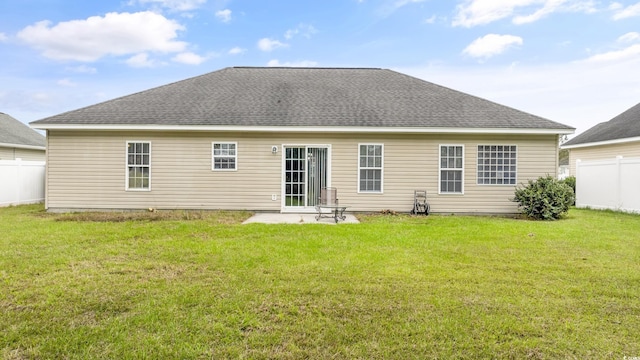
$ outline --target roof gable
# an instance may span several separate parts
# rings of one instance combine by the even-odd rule
[[[570,147],[580,145],[586,146],[587,144],[620,141],[627,139],[631,140],[640,137],[640,102],[634,106],[606,122],[598,124],[572,139],[564,144],[563,147]]]
[[[16,145],[16,147],[35,147],[44,149],[46,142],[45,137],[25,124],[6,114],[0,112],[0,144]]]
[[[554,129],[566,131],[574,128],[396,72],[382,69],[328,68],[262,68],[234,67],[217,71],[37,121],[32,124],[37,127],[45,127],[50,124],[73,125],[144,125],[266,127],[407,128],[526,129]]]

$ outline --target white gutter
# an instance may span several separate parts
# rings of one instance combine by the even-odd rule
[[[631,138],[627,138],[610,140],[597,142],[593,142],[573,145],[561,145],[561,149],[574,149],[579,148],[599,146],[610,145],[620,144],[632,142],[640,141],[640,137],[633,137]]]
[[[433,127],[429,128],[423,127],[391,127],[321,126],[316,127],[308,126],[238,126],[208,125],[124,125],[102,124],[81,125],[73,124],[32,124],[33,128],[44,130],[69,130],[92,131],[98,130],[103,131],[201,131],[224,132],[246,132],[311,133],[403,133],[416,134],[439,133],[472,134],[574,134],[574,129],[560,129],[494,128],[445,128]]]
[[[26,145],[18,144],[4,143],[0,143],[0,147],[7,147],[24,149],[35,150],[46,150],[46,147],[44,146],[38,146]]]

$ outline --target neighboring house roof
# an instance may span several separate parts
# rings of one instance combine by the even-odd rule
[[[41,150],[45,150],[46,140],[44,136],[32,129],[27,125],[8,115],[0,112],[0,146],[32,149]]]
[[[640,141],[640,103],[608,121],[598,124],[572,139],[562,145],[563,148],[569,148],[593,146],[628,142],[633,141]]]
[[[501,129],[507,132],[527,132],[572,133],[574,128],[393,71],[382,69],[334,68],[270,68],[235,67],[224,69],[33,122],[34,127],[44,129],[67,128],[116,129],[184,129],[239,130],[247,128],[266,131],[361,131],[366,128],[372,131],[452,131],[463,129]]]

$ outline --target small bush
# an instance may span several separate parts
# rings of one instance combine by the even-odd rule
[[[513,201],[518,203],[520,212],[530,218],[541,220],[554,220],[558,219],[567,213],[575,198],[572,188],[564,182],[556,179],[550,176],[538,178],[536,181],[529,180],[528,185],[524,187],[520,187],[516,189]]]
[[[575,176],[570,176],[562,180],[562,182],[568,185],[573,189],[573,190],[575,194],[576,184],[576,180]]]
[[[571,205],[575,205],[576,184],[576,180],[575,176],[570,176],[561,181],[572,188],[574,196],[574,200]]]

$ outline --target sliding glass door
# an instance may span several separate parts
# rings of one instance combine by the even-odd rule
[[[328,186],[328,147],[308,146],[284,146],[284,153],[283,179],[284,183],[283,190],[284,209],[289,211],[298,210],[302,210],[306,208],[313,208],[318,200],[321,188]]]

